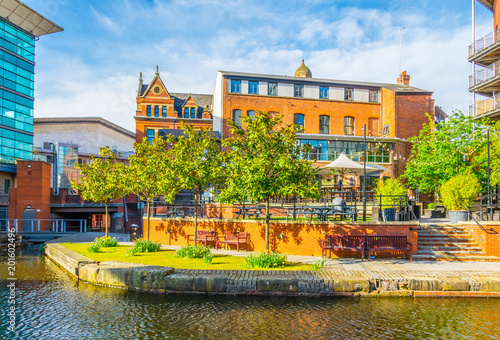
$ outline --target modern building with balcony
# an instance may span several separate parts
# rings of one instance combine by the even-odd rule
[[[496,120],[500,120],[500,16],[500,2],[493,0],[474,0],[472,3],[472,32],[473,42],[468,48],[468,59],[472,64],[472,73],[469,77],[469,91],[473,93],[473,104],[469,108],[469,115],[475,118],[480,119],[484,117]],[[476,40],[475,33],[476,2],[478,2],[493,13],[493,31],[482,37]]]

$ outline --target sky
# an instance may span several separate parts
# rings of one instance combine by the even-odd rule
[[[473,96],[467,91],[468,77],[472,72],[472,66],[467,60],[467,47],[472,41],[471,0],[287,0],[262,1],[242,0],[79,0],[21,0],[26,4],[62,27],[65,31],[40,37],[36,43],[35,96],[35,117],[68,117],[99,116],[135,132],[135,114],[139,72],[143,73],[144,84],[151,82],[158,64],[161,77],[169,92],[212,94],[218,70],[292,76],[303,58],[315,78],[395,83],[400,71],[400,39],[402,31],[401,68],[411,76],[410,85],[434,92],[435,103],[450,115],[455,109],[467,112]],[[476,39],[493,31],[492,13],[476,2]]]

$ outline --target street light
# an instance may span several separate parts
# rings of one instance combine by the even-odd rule
[[[363,186],[362,190],[363,196],[362,200],[363,204],[363,221],[366,221],[366,125],[365,123],[363,128],[364,134],[364,148],[363,167]]]

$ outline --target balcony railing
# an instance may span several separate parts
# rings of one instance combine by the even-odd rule
[[[485,36],[475,41],[473,44],[469,45],[468,51],[469,53],[469,57],[471,57],[476,54],[480,52],[499,41],[500,41],[500,28],[498,28],[491,32]]]
[[[472,104],[469,108],[469,115],[472,116],[479,116],[495,110],[500,109],[500,94],[498,94],[493,97],[484,100],[478,101],[476,101],[473,106]]]
[[[469,76],[469,88],[473,87],[481,83],[500,75],[500,61],[498,61],[493,64],[489,66],[477,71],[472,75]]]

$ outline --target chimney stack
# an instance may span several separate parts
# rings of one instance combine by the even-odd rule
[[[397,83],[401,85],[409,85],[410,79],[410,75],[407,75],[405,69],[400,75],[397,80]]]

